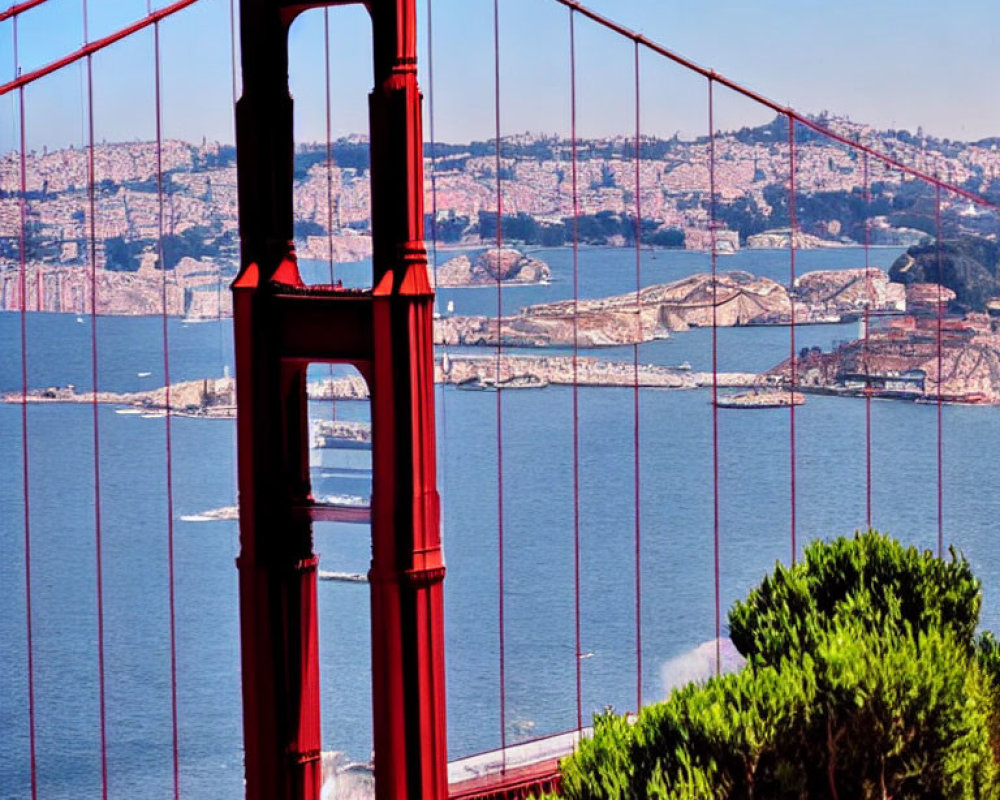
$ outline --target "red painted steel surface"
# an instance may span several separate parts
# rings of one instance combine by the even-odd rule
[[[450,800],[520,800],[549,793],[558,793],[561,780],[558,758],[535,764],[506,770],[502,775],[494,774],[451,784]]]
[[[242,270],[233,287],[236,346],[241,540],[240,574],[247,799],[317,799],[322,783],[316,611],[316,558],[312,551],[311,521],[325,518],[329,509],[311,504],[304,372],[310,362],[353,363],[370,384],[373,437],[372,562],[369,575],[372,607],[372,672],[376,794],[377,798],[447,797],[442,580],[444,575],[436,481],[431,322],[433,295],[427,276],[423,234],[421,119],[416,72],[415,0],[384,0],[365,3],[373,20],[375,87],[370,97],[372,167],[373,289],[364,293],[301,284],[292,247],[292,105],[287,86],[287,29],[297,13],[312,4],[243,0],[241,9],[244,94],[236,106]]]

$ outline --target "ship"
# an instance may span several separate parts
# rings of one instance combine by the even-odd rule
[[[543,388],[549,385],[548,380],[538,375],[530,373],[512,376],[504,379],[497,384],[499,388],[506,389]]]
[[[479,376],[474,376],[458,382],[456,385],[456,389],[467,391],[496,391],[496,384],[494,380],[490,378],[483,378]]]

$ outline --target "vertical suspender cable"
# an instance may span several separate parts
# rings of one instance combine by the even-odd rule
[[[20,187],[19,207],[20,217],[19,242],[19,297],[21,353],[21,382],[22,486],[23,492],[25,596],[29,742],[31,793],[32,800],[37,800],[37,777],[36,754],[34,665],[31,570],[30,485],[29,472],[29,437],[27,411],[28,380],[27,371],[27,338],[26,323],[27,301],[27,270],[26,249],[27,203],[25,107],[24,86],[18,92],[19,114],[19,141]],[[15,75],[20,73],[18,49],[18,30],[17,17],[13,18],[13,42]],[[36,268],[36,284],[40,285],[41,273]]]
[[[237,68],[237,46],[235,0],[229,0],[230,46],[231,86],[233,110],[233,141],[236,142],[236,118],[235,114],[238,97]],[[237,448],[237,433],[235,424],[231,429],[231,447],[230,452],[233,456],[232,469],[232,484],[235,502],[236,487],[238,486],[238,465],[235,456]],[[223,361],[225,351],[223,341],[223,334],[224,328],[221,323],[222,314],[221,291],[222,281],[220,272],[219,282],[218,313],[220,361]],[[234,550],[239,548],[234,541]]]
[[[235,113],[238,96],[237,76],[236,17],[236,0],[229,0],[230,65],[231,70],[231,95],[234,114],[233,118],[234,124],[234,145],[236,140],[235,131]],[[222,301],[222,278],[220,272],[217,284],[217,322],[219,330],[219,347],[220,361],[224,358],[223,353],[225,352],[223,330],[221,323],[223,314]],[[235,452],[235,440],[236,434],[234,425],[233,432],[233,452]],[[234,461],[234,485],[236,467]]]
[[[580,504],[579,481],[579,423],[578,344],[579,282],[579,233],[578,228],[579,212],[578,169],[576,115],[577,107],[576,78],[575,19],[574,9],[570,8],[569,20],[570,42],[571,141],[571,170],[573,214],[573,310],[572,411],[573,509],[574,582],[575,667],[577,730],[582,732],[582,660],[581,614]]]
[[[944,481],[943,458],[943,391],[944,383],[943,360],[943,325],[944,305],[942,256],[941,183],[935,182],[935,223],[936,237],[937,307],[936,341],[937,373],[936,433],[937,437],[936,447],[937,473],[937,554],[940,559],[943,555],[943,489]]]
[[[438,259],[437,244],[437,192],[436,177],[437,163],[435,121],[433,38],[433,0],[427,0],[427,53],[428,75],[428,113],[430,148],[431,213],[431,222],[432,268],[434,277],[433,284],[437,290]]]
[[[870,213],[871,203],[869,162],[867,153],[862,153],[864,198],[866,209],[864,231],[864,242],[866,289],[866,296],[864,313],[863,366],[865,377],[865,426],[866,436],[865,440],[866,486],[866,529],[872,530],[872,401],[870,371],[870,310],[873,300],[872,278],[870,272]]]
[[[712,288],[712,337],[711,342],[712,356],[712,457],[713,479],[713,553],[715,669],[717,675],[721,674],[721,619],[720,534],[719,470],[718,377],[718,283],[716,229],[715,172],[714,80],[709,76],[708,83],[709,165],[709,224]]]
[[[154,88],[156,141],[158,263],[161,271],[162,311],[162,342],[165,403],[164,429],[166,466],[165,483],[167,510],[167,548],[170,660],[171,715],[173,787],[174,800],[179,799],[179,738],[178,715],[176,624],[174,542],[174,523],[172,448],[172,417],[168,317],[168,286],[163,244],[164,228],[162,132],[160,30],[158,21],[154,26]]]
[[[497,0],[493,1],[494,82],[496,202],[496,247],[497,261],[496,294],[497,334],[495,367],[496,395],[497,500],[498,526],[497,544],[498,548],[498,599],[500,725],[502,757],[502,773],[506,772],[506,692],[505,669],[505,609],[504,586],[504,515],[501,365],[502,353],[502,289],[501,285],[502,269],[502,216],[503,210],[501,172],[500,79],[499,12]]]
[[[330,50],[329,8],[324,5],[324,43],[325,93],[326,159],[327,207],[327,232],[329,279],[330,284],[334,284],[333,226],[333,170],[331,137],[332,133],[331,114],[331,85]]]
[[[236,32],[236,23],[235,0],[229,0],[230,46],[231,79],[232,89],[232,98],[235,114],[235,105],[238,98],[237,77]]]
[[[329,7],[323,6],[324,22],[325,127],[325,141],[327,200],[327,215],[328,275],[329,285],[334,286],[333,217],[333,191],[332,134],[330,47],[330,32]],[[331,418],[337,420],[337,404],[334,386],[334,368],[331,362],[328,367],[331,390]]]
[[[435,120],[434,45],[433,22],[433,0],[427,0],[427,50],[428,82],[427,87],[430,148],[431,212],[431,254],[434,292],[438,293],[437,189],[436,176],[437,164]],[[440,385],[440,395],[438,399],[438,407],[440,415],[440,442],[448,442],[447,411],[447,395],[445,391],[446,376]],[[438,465],[438,479],[441,487],[447,487],[447,459],[442,452]]]
[[[796,498],[796,418],[795,393],[797,384],[796,319],[796,308],[794,294],[796,275],[796,245],[797,223],[795,174],[796,170],[795,137],[795,119],[789,115],[788,120],[789,161],[789,190],[788,194],[789,212],[789,240],[790,274],[789,290],[790,310],[789,344],[790,348],[789,447],[790,487],[790,529],[791,563],[796,564],[797,552],[796,535],[797,531],[796,518],[797,505]]]
[[[107,734],[105,688],[103,589],[100,447],[98,393],[97,289],[96,212],[94,113],[92,55],[87,54],[86,61],[88,123],[88,188],[90,243],[91,297],[91,348],[93,443],[94,453],[94,482],[96,589],[98,633],[98,666],[102,800],[108,800]],[[88,40],[88,26],[87,3],[83,0],[83,17],[84,39]]]
[[[640,441],[639,343],[643,341],[643,331],[641,267],[641,245],[642,223],[640,150],[641,144],[641,91],[639,46],[637,41],[634,46],[635,104],[635,193],[636,216],[635,231],[635,265],[637,321],[633,351],[633,419],[634,531],[635,595],[636,698],[636,712],[642,708],[642,614],[641,591],[641,487]]]

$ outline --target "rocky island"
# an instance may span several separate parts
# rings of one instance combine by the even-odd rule
[[[689,365],[665,366],[599,359],[591,357],[522,355],[506,354],[497,359],[493,356],[444,356],[435,363],[435,382],[455,385],[461,388],[484,390],[533,388],[549,385],[566,385],[624,387],[637,385],[644,388],[691,389],[712,385],[712,373],[692,372]],[[747,388],[756,385],[760,377],[755,373],[734,373],[718,373],[718,386]]]
[[[790,290],[780,283],[742,271],[721,272],[714,280],[710,274],[698,274],[670,283],[651,286],[637,292],[599,299],[562,301],[525,307],[519,314],[501,318],[480,316],[452,317],[439,320],[435,330],[435,343],[441,345],[569,346],[592,347],[641,343],[694,327],[711,327],[714,318],[718,326],[777,325],[790,324],[793,316],[797,324],[836,322],[859,315],[866,308],[881,313],[901,313],[905,308],[905,290],[900,284],[891,284],[885,271],[873,268],[805,273]]]
[[[529,257],[514,248],[494,248],[481,251],[473,259],[466,255],[461,255],[451,259],[438,267],[436,271],[429,270],[432,285],[436,278],[436,286],[443,288],[454,288],[484,286],[494,286],[499,282],[505,284],[534,284],[547,283],[551,277],[551,270],[546,263],[538,259]]]
[[[235,382],[231,376],[179,382],[166,387],[136,392],[119,392],[97,391],[96,403],[124,406],[129,411],[161,416],[169,409],[173,415],[218,418],[234,418],[236,413]],[[307,384],[307,393],[311,400],[367,400],[369,396],[367,384],[358,374],[321,379]],[[72,385],[63,387],[50,387],[31,390],[22,398],[21,392],[9,392],[0,398],[4,403],[27,403],[95,403],[94,392],[80,392]],[[327,432],[334,437],[364,438],[345,423]]]

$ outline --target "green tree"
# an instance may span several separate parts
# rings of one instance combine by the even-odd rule
[[[1000,644],[990,635],[973,638],[980,604],[979,585],[964,559],[952,552],[949,560],[936,559],[873,531],[845,539],[810,545],[801,564],[791,568],[779,567],[730,612],[735,641],[750,660],[742,671],[675,690],[666,701],[644,708],[634,721],[607,712],[596,717],[594,734],[562,766],[564,795],[575,800],[620,800],[650,797],[685,800],[996,800],[1000,795],[997,738]]]
[[[871,530],[828,543],[816,542],[806,548],[802,562],[789,568],[779,564],[745,600],[736,602],[729,614],[730,636],[737,649],[748,658],[776,664],[789,655],[815,650],[817,636],[831,625],[848,618],[856,619],[871,630],[883,628],[923,630],[950,628],[958,640],[971,649],[981,603],[981,588],[966,560],[950,549],[950,559],[937,559],[929,552],[905,547],[890,537]]]

